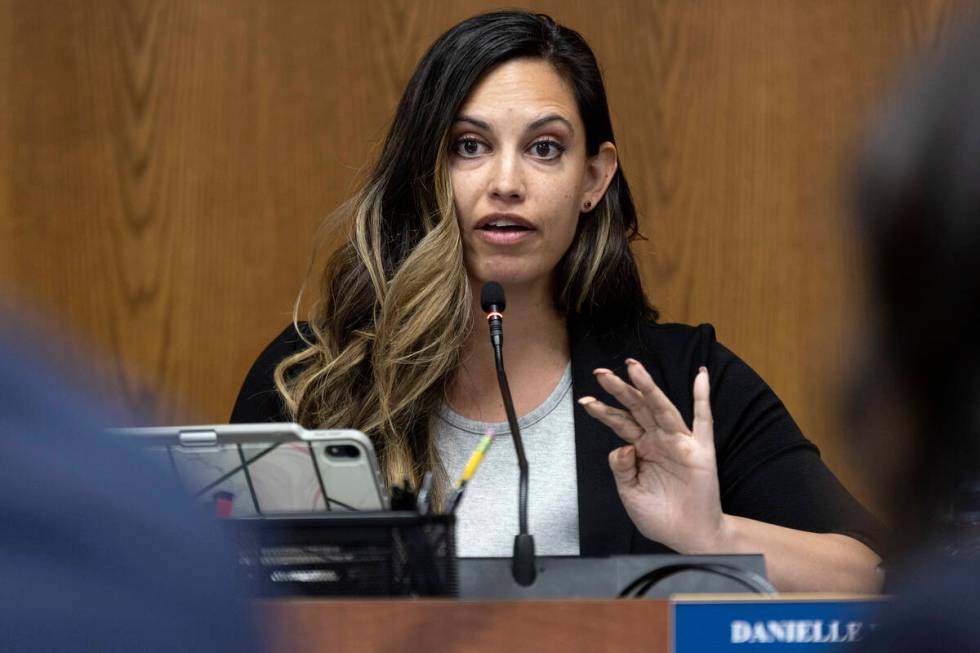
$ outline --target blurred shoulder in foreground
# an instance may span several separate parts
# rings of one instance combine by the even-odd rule
[[[855,221],[863,241],[874,308],[869,340],[872,344],[858,393],[850,392],[864,417],[852,421],[861,437],[858,446],[884,497],[903,552],[921,551],[901,561],[887,590],[898,598],[881,617],[881,627],[868,643],[873,651],[980,651],[980,560],[975,554],[980,535],[980,521],[957,517],[963,488],[975,487],[980,478],[980,290],[980,27],[973,26],[926,64],[878,122],[866,148],[858,180]]]
[[[174,481],[133,450],[101,432],[108,415],[63,380],[63,372],[27,354],[41,338],[35,332],[7,330],[0,334],[0,590],[0,650],[187,651],[251,651],[260,649],[251,617],[237,589],[232,550],[209,521],[195,511]]]

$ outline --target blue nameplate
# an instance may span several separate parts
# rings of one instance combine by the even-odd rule
[[[849,598],[836,595],[823,598],[818,595],[783,595],[768,599],[749,595],[705,595],[675,596],[671,601],[671,636],[673,653],[695,653],[727,651],[765,651],[769,653],[852,649],[876,627],[872,620],[886,599],[870,597]]]

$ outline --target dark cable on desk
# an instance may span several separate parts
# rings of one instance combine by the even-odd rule
[[[765,595],[773,595],[778,593],[771,583],[759,574],[730,565],[718,563],[679,563],[662,566],[639,577],[622,590],[617,598],[643,598],[652,587],[663,580],[678,573],[686,571],[700,571],[725,577],[737,582],[746,587],[754,593]]]

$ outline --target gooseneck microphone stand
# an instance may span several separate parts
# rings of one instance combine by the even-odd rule
[[[536,577],[534,538],[528,531],[527,507],[528,499],[528,465],[524,450],[522,439],[504,368],[502,349],[502,314],[506,306],[503,288],[499,283],[490,281],[484,284],[481,290],[481,307],[487,314],[491,342],[495,359],[496,374],[515,448],[519,467],[519,534],[515,536],[512,571],[515,581],[520,585],[526,587],[532,584]]]

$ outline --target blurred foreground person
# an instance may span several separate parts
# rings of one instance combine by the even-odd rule
[[[23,355],[39,337],[26,329],[19,334],[0,332],[0,651],[248,651],[259,650],[248,609],[235,592],[234,557],[229,547],[169,478],[135,452],[101,432],[105,417],[91,408],[90,402],[63,381],[63,372]]]
[[[973,556],[980,533],[976,528],[975,488],[980,474],[980,200],[980,32],[974,31],[935,60],[878,127],[867,151],[859,179],[857,221],[867,254],[875,319],[868,337],[873,345],[863,378],[850,395],[867,415],[854,431],[865,435],[859,443],[885,496],[905,562],[890,577],[886,588],[899,594],[870,649],[885,651],[980,651],[980,558]]]

